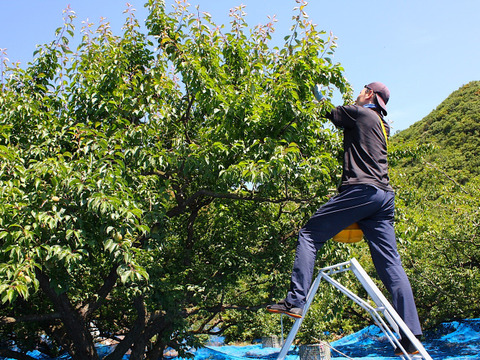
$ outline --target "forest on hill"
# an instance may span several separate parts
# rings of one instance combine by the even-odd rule
[[[424,160],[441,164],[442,169],[453,176],[460,183],[468,182],[473,177],[480,175],[480,154],[478,150],[480,146],[480,81],[472,81],[455,91],[427,116],[393,137],[392,142],[395,146],[418,147],[428,145],[435,149]],[[400,162],[399,165],[407,167],[414,165],[407,162]]]
[[[427,116],[407,129],[392,137],[390,154],[391,178],[397,195],[397,218],[396,227],[400,242],[405,249],[403,257],[414,285],[422,317],[427,326],[446,320],[480,316],[480,305],[477,300],[480,292],[480,170],[480,81],[472,81],[455,91]]]

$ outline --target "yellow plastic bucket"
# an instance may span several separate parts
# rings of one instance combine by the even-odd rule
[[[353,243],[361,241],[363,238],[363,231],[362,231],[357,223],[354,223],[350,225],[333,237],[333,240],[338,242],[345,243]]]

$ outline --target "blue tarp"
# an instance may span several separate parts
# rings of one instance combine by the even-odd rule
[[[480,319],[465,320],[445,323],[436,329],[425,333],[425,339],[423,343],[427,351],[434,360],[480,360]],[[345,337],[330,344],[333,348],[348,356],[357,360],[397,360],[400,358],[393,356],[393,347],[377,326],[370,326],[360,331]],[[275,360],[280,349],[264,347],[258,345],[234,346],[230,345],[210,346],[195,351],[195,360],[235,360],[258,359]],[[32,352],[28,355],[40,360],[66,360],[70,358],[66,356],[55,359],[48,358],[38,352]],[[299,360],[298,349],[292,346],[285,360]],[[341,358],[345,356],[331,349],[332,358]],[[99,347],[99,353],[105,354],[109,351],[109,347]],[[10,360],[1,357],[0,360]],[[214,343],[219,344],[218,338]],[[128,360],[128,355],[123,358]]]
[[[471,319],[441,324],[437,329],[425,332],[425,339],[422,343],[429,354],[434,360],[480,360],[480,319]],[[400,358],[393,355],[393,347],[380,329],[376,326],[370,326],[358,332],[331,343],[331,358],[346,358],[342,354],[357,360],[396,360]],[[260,345],[252,345],[250,346],[221,346],[209,347],[197,355],[195,360],[204,360],[208,358],[216,360],[235,360],[248,358],[263,359],[275,359],[280,349],[270,348],[264,348]],[[292,347],[287,356],[287,360],[299,360],[298,349]]]
[[[441,324],[436,330],[428,331],[425,334],[425,340],[422,342],[426,350],[433,359],[444,360],[452,359],[461,360],[467,360],[480,359],[480,319],[472,319]],[[395,359],[399,358],[392,355],[393,351],[392,346],[377,326],[370,326],[358,332],[331,343],[334,348],[351,357],[358,359],[367,358],[371,360],[374,358],[378,360]],[[339,355],[332,351],[332,357],[338,357]]]

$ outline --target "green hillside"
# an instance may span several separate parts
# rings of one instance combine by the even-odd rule
[[[480,81],[473,81],[454,92],[426,117],[409,128],[393,136],[390,148],[391,180],[396,192],[396,227],[400,251],[415,292],[420,315],[426,327],[448,320],[480,316],[480,305],[478,301],[480,290],[480,137]]]
[[[451,173],[456,171],[460,181],[465,183],[471,175],[478,176],[480,172],[480,81],[474,81],[465,85],[453,93],[426,117],[409,128],[395,135],[392,140],[392,144],[398,148],[406,147],[419,149],[432,144],[435,148],[425,160],[432,162],[439,162],[443,170]],[[406,165],[405,161],[400,164]]]

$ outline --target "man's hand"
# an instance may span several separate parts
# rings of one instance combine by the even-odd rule
[[[323,101],[324,99],[324,97],[321,91],[321,86],[318,84],[317,83],[314,87],[313,92],[315,97],[317,101]]]

